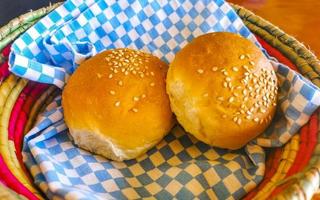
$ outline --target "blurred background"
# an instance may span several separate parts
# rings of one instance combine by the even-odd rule
[[[229,2],[237,4],[247,8],[262,17],[268,20],[296,38],[303,43],[314,52],[319,58],[320,56],[320,0],[226,0]],[[5,24],[11,19],[33,9],[34,10],[49,5],[50,1],[52,3],[58,2],[63,0],[0,0],[0,27]]]
[[[319,59],[320,55],[320,0],[226,0],[229,2],[237,4],[249,9],[250,10],[279,27],[287,33],[295,37],[302,42],[318,56]]]

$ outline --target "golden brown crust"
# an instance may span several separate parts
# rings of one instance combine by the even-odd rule
[[[196,38],[179,52],[170,66],[167,77],[167,92],[168,92],[172,109],[176,115],[178,120],[186,130],[202,141],[217,147],[233,149],[238,149],[262,132],[269,124],[274,114],[277,92],[277,81],[276,76],[270,63],[260,50],[250,41],[238,35],[230,33],[210,33]]]
[[[165,79],[168,67],[166,64],[156,57],[142,52],[129,49],[116,49],[114,50],[108,50],[97,55],[82,63],[71,77],[68,82],[63,92],[62,102],[64,110],[65,119],[69,128],[79,131],[99,133],[110,140],[121,149],[134,149],[137,147],[142,147],[160,140],[171,128],[173,124],[173,115],[170,109],[169,100],[165,90]]]

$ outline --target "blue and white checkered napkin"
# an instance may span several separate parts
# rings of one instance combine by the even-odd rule
[[[25,136],[23,151],[24,160],[36,183],[50,199],[57,197],[68,199],[132,199],[149,197],[160,199],[193,199],[197,197],[201,199],[239,199],[258,184],[263,179],[265,164],[265,154],[262,147],[273,147],[282,145],[307,122],[310,116],[320,104],[320,91],[311,83],[287,67],[272,60],[280,85],[278,108],[276,119],[266,132],[239,151],[229,151],[211,147],[195,139],[177,126],[157,145],[140,158],[124,162],[114,162],[91,154],[75,146],[70,137],[63,119],[63,111],[61,107],[61,96],[57,97],[39,117],[37,125]],[[143,0],[138,1],[132,0],[107,1],[99,0],[69,0],[37,23],[14,42],[10,59],[10,70],[17,75],[34,81],[52,84],[62,88],[79,64],[85,59],[107,49],[121,47],[140,49],[153,54],[168,62],[172,61],[176,52],[195,37],[208,32],[227,31],[239,33],[259,45],[254,37],[227,3],[222,0],[173,0],[169,1]]]

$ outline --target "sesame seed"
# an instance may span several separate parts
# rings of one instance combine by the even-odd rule
[[[252,116],[248,115],[247,114],[246,119],[250,120],[252,118],[250,117]]]
[[[134,96],[133,99],[133,101],[139,101],[140,98],[136,96]]]
[[[247,95],[247,90],[245,89],[242,91],[243,95]]]
[[[144,74],[142,73],[140,73],[140,77],[143,78],[144,76]]]
[[[128,75],[130,73],[127,71],[125,71],[125,75]]]
[[[209,96],[208,93],[203,94],[204,97],[208,97]]]
[[[120,105],[120,101],[116,101],[115,104],[116,107],[119,107]]]
[[[99,73],[97,73],[97,77],[100,78],[103,76]]]
[[[223,85],[226,89],[228,86],[227,82],[224,82]]]
[[[214,72],[218,70],[218,67],[212,67],[211,71],[212,70]]]
[[[108,92],[112,95],[115,95],[115,91],[111,90]]]
[[[242,61],[245,57],[245,55],[240,55],[239,59],[240,58]]]
[[[228,115],[224,114],[223,113],[222,118],[227,118],[227,116]]]
[[[224,101],[224,97],[221,96],[216,98],[220,101]]]
[[[121,81],[118,81],[118,85],[121,86],[123,86],[123,81],[119,80]]]
[[[232,103],[234,101],[234,97],[233,96],[229,98],[229,103]]]
[[[259,118],[254,118],[255,123],[256,122],[259,122]]]
[[[199,69],[196,71],[200,74],[203,74],[204,72],[204,70],[203,69]]]
[[[230,77],[226,77],[225,79],[228,83],[229,81],[230,83],[231,79]]]
[[[238,120],[238,117],[234,117],[233,120],[235,122],[239,121]]]
[[[252,61],[250,61],[249,64],[254,65],[256,64]]]
[[[152,72],[150,72],[151,76],[154,76],[154,72],[150,71]]]
[[[236,72],[238,72],[238,68],[237,67],[233,67],[232,70]]]
[[[247,76],[250,74],[247,72],[245,72],[244,75]]]
[[[255,78],[253,78],[253,83],[256,83],[257,81],[257,79]]]
[[[133,108],[132,111],[136,113],[138,112],[138,109],[137,108]]]
[[[111,79],[113,76],[113,74],[109,74],[108,78]]]
[[[225,71],[222,73],[226,76],[228,76],[228,72],[226,71]]]
[[[238,117],[237,124],[240,125],[242,121],[240,117],[239,119]]]
[[[250,59],[251,56],[248,54],[246,54],[246,57]]]
[[[141,97],[144,98],[147,96],[144,94],[142,94]]]
[[[153,82],[151,83],[150,84],[151,87],[155,86],[155,83]]]
[[[114,73],[118,73],[118,70],[116,69],[113,70]]]

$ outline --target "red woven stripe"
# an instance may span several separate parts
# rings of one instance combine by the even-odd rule
[[[25,196],[26,197],[31,200],[37,200],[38,198],[32,193],[16,179],[16,178],[11,172],[5,163],[1,155],[0,156],[0,169],[1,167],[0,174],[1,180],[10,188],[20,194]]]
[[[292,69],[296,71],[298,71],[297,67],[286,57],[279,51],[278,50],[274,48],[269,44],[261,38],[258,36],[256,36],[257,39],[261,45],[265,48],[269,55],[275,57],[279,62],[284,64],[291,68]]]
[[[29,82],[25,88],[22,91],[17,99],[10,116],[9,127],[8,131],[9,133],[9,140],[13,141],[15,145],[16,153],[16,155],[21,167],[24,171],[26,175],[29,175],[29,173],[24,164],[22,158],[22,153],[21,153],[23,141],[23,134],[24,128],[27,122],[28,116],[33,105],[35,101],[47,87],[47,85],[41,84],[36,84],[33,82]],[[33,181],[31,177],[27,177],[29,178],[31,182]]]
[[[0,80],[3,80],[8,77],[10,73],[8,69],[8,63],[6,60],[4,63],[0,64]]]
[[[21,159],[21,153],[24,133],[23,132],[29,116],[30,111],[33,105],[36,100],[48,87],[47,85],[41,84],[36,84],[35,86],[30,93],[23,102],[23,106],[22,106],[21,110],[17,111],[18,113],[18,119],[16,124],[15,125],[14,134],[14,138],[13,138],[17,152],[17,156],[20,161]]]
[[[257,187],[250,191],[243,199],[247,200],[251,199],[267,184],[273,176],[275,174],[280,162],[282,151],[282,149],[280,148],[276,148],[273,153],[274,155],[271,161],[272,164],[267,168],[266,169],[265,175],[264,178]],[[268,160],[267,162],[271,162],[270,161],[269,159],[272,157],[268,157]]]
[[[8,69],[8,62],[6,61],[5,62],[0,64],[0,80],[2,80],[6,78],[8,76],[9,76],[10,73]],[[2,52],[1,53],[3,57],[5,57],[7,61],[7,57],[8,58],[10,52],[11,44],[7,46],[2,50]]]
[[[10,52],[11,48],[11,44],[8,45],[4,48],[3,48],[2,52],[1,52],[3,56],[7,58],[8,57],[9,57]]]
[[[301,142],[305,148],[305,149],[300,150],[300,148],[297,156],[293,164],[289,170],[286,176],[286,178],[287,178],[293,175],[302,170],[307,165],[309,160],[310,160],[317,143],[318,122],[318,114],[319,110],[311,116],[310,120],[308,125],[306,125],[308,128],[308,132],[306,133],[306,137],[302,139],[302,135],[301,138]],[[290,184],[283,184],[275,189],[272,193],[270,197],[275,196],[285,189]]]
[[[274,156],[270,157],[270,155],[267,159],[267,164],[268,162],[272,163],[271,166],[266,167],[265,175],[264,178],[260,184],[254,189],[248,193],[244,199],[252,199],[258,192],[260,190],[267,184],[276,172],[277,169],[279,165],[282,151],[282,149],[278,149],[274,151]],[[256,37],[260,44],[265,48],[269,55],[274,57],[280,62],[286,65],[292,69],[297,71],[297,67],[287,58],[279,51],[278,50],[274,48],[261,38],[260,37],[256,35]],[[271,160],[272,162],[268,161]]]
[[[9,128],[8,129],[9,134],[8,136],[9,140],[14,140],[14,131],[17,119],[18,119],[18,115],[20,111],[22,108],[24,102],[27,97],[35,85],[34,83],[30,82],[29,82],[25,88],[22,91],[17,99],[13,108],[11,112],[9,124]]]

